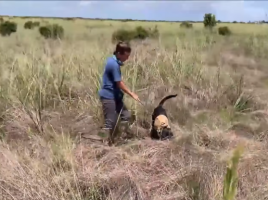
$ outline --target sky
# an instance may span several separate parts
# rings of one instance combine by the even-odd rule
[[[195,21],[201,21],[205,13],[212,13],[216,15],[217,20],[226,21],[256,21],[263,20],[268,21],[268,1],[221,1],[142,1],[138,0],[134,1],[82,1],[78,0],[74,1],[42,1],[0,1],[0,15],[23,16],[63,17],[103,18],[124,19],[153,20],[182,21],[188,20]]]

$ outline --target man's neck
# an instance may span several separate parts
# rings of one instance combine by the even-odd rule
[[[120,66],[124,65],[123,64],[123,62],[115,55],[113,55],[115,59],[116,59]]]

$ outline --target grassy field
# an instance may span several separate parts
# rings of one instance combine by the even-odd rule
[[[234,34],[229,37],[224,37],[204,30],[202,24],[193,24],[194,28],[190,30],[180,28],[179,23],[131,22],[81,20],[39,19],[41,23],[58,23],[65,28],[65,37],[62,41],[45,40],[39,35],[38,30],[25,30],[22,25],[30,19],[11,18],[18,23],[18,31],[9,37],[0,37],[0,109],[1,113],[0,132],[0,199],[31,200],[100,200],[104,199],[127,200],[221,200],[227,164],[234,149],[240,144],[245,148],[238,166],[238,200],[264,200],[268,198],[268,163],[267,112],[268,84],[268,26],[257,24],[219,24],[229,26]],[[111,34],[119,28],[131,28],[138,25],[149,27],[159,26],[160,38],[132,43],[133,52],[130,59],[122,69],[123,78],[131,89],[137,92],[145,107],[139,105],[126,96],[127,107],[138,115],[135,127],[138,136],[148,133],[152,110],[162,97],[171,93],[177,93],[178,97],[167,102],[165,106],[168,111],[176,137],[173,141],[152,141],[148,138],[131,141],[125,145],[110,147],[84,140],[80,137],[81,133],[94,133],[102,123],[101,109],[97,93],[105,59],[113,52],[114,46],[111,42]]]

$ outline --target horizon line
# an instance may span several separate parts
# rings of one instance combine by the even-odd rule
[[[102,20],[119,21],[134,21],[151,22],[202,22],[204,21],[182,20],[184,21],[174,20],[152,20],[140,19],[122,18],[95,18],[77,17],[62,17],[44,16],[22,16],[16,15],[18,16],[12,15],[1,15],[0,13],[0,17],[7,17],[24,18],[41,18],[64,19],[74,19],[91,20]],[[266,22],[265,20],[255,21],[247,21],[249,22],[243,21],[235,21],[237,20],[231,21],[227,21],[217,20],[217,22],[230,23],[235,22],[239,23],[244,22],[242,23],[255,22]]]

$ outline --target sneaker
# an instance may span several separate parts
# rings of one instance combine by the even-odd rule
[[[110,146],[114,145],[114,142],[115,136],[111,137],[111,133],[112,129],[106,128],[102,128],[100,132],[99,130],[98,136],[102,138],[103,142],[108,144]]]
[[[104,139],[107,139],[109,137],[111,129],[106,128],[102,128],[104,129],[100,129],[102,130],[98,132],[98,136]]]

